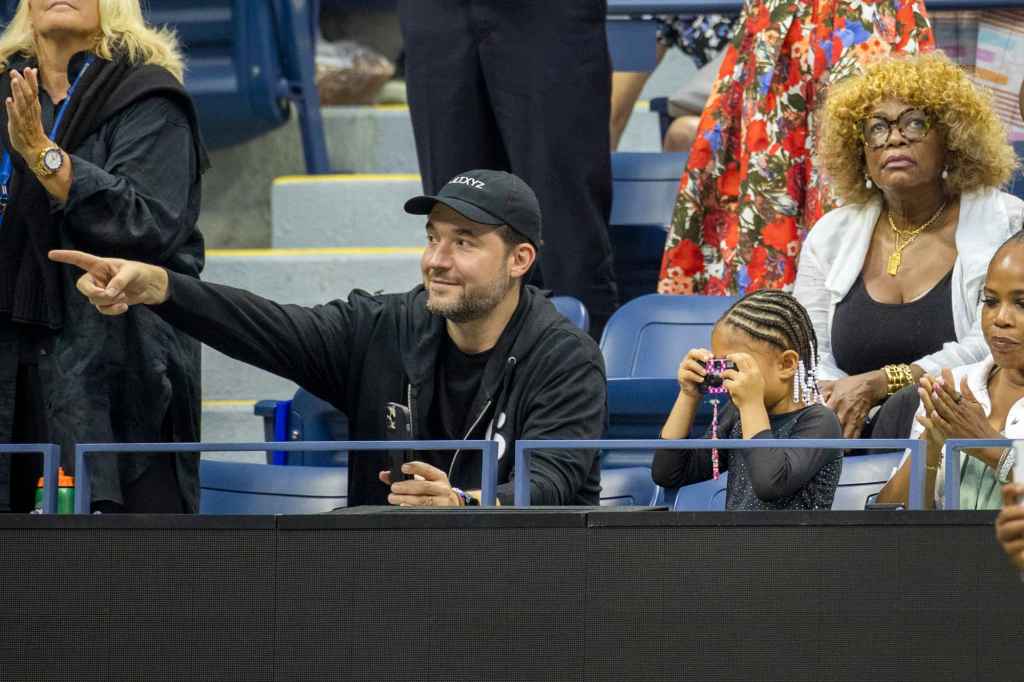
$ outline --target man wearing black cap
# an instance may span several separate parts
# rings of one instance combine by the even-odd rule
[[[408,213],[427,215],[426,246],[421,261],[423,283],[403,294],[372,295],[356,289],[347,298],[311,308],[278,304],[246,291],[186,278],[152,265],[68,251],[51,251],[51,259],[87,270],[78,282],[79,291],[104,314],[121,315],[133,304],[146,304],[171,324],[225,354],[290,379],[348,414],[352,438],[371,440],[408,437],[423,440],[493,439],[499,443],[499,501],[511,503],[514,440],[600,438],[605,424],[606,381],[602,358],[593,340],[564,319],[535,287],[522,285],[542,245],[540,209],[533,191],[517,177],[506,172],[479,170],[453,177],[435,196],[419,196],[406,203]],[[435,452],[405,463],[402,472],[415,479],[391,483],[385,454],[360,454],[349,459],[349,504],[462,505],[477,504],[482,460],[477,453]],[[595,452],[538,450],[531,459],[531,503],[559,505],[598,504],[601,478]]]

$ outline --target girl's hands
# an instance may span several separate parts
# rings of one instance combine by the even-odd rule
[[[727,359],[733,362],[737,368],[728,370],[722,373],[723,382],[730,395],[731,400],[740,409],[749,406],[759,405],[763,407],[765,384],[757,362],[748,353],[735,353],[727,355]]]
[[[677,377],[680,387],[680,392],[688,397],[700,399],[701,395],[699,388],[707,372],[700,362],[706,362],[714,356],[709,350],[702,348],[690,350],[680,363],[677,372]]]

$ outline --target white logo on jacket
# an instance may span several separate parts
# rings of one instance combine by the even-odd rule
[[[506,424],[506,414],[503,412],[498,415],[496,419],[491,421],[486,432],[485,439],[497,442],[498,446],[498,455],[499,461],[505,455],[507,448],[507,439],[500,433],[496,433],[497,429],[501,429]]]

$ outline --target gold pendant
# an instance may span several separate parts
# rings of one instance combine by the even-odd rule
[[[888,260],[887,273],[891,276],[896,276],[901,264],[901,252],[897,250],[891,254]]]

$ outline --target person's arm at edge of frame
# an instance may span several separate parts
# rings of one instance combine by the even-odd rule
[[[1024,497],[1024,485],[1011,483],[1002,487],[1003,507],[997,517],[995,524],[995,531],[996,537],[1010,561],[1018,570],[1022,571],[1022,580],[1024,580],[1024,505],[1020,504],[1020,500]]]

